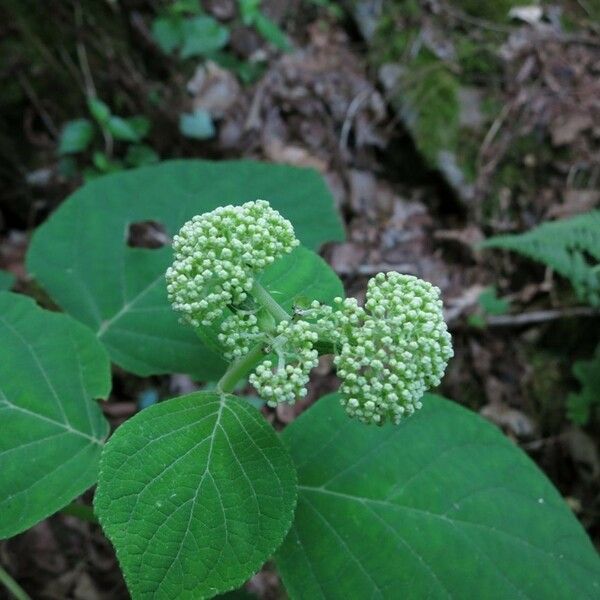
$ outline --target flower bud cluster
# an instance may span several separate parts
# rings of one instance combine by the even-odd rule
[[[166,274],[168,295],[174,309],[181,313],[183,321],[195,326],[209,325],[219,317],[226,306],[239,304],[245,300],[252,286],[255,274],[298,245],[291,223],[272,208],[267,201],[257,200],[238,206],[225,206],[195,217],[185,223],[173,240],[174,262]]]
[[[332,314],[336,320],[335,339],[337,350],[334,362],[341,380],[342,404],[349,415],[367,423],[382,424],[387,421],[399,423],[403,416],[411,414],[421,407],[421,398],[426,390],[439,384],[449,359],[453,354],[450,336],[443,318],[439,289],[415,277],[392,272],[387,274],[381,273],[369,281],[364,308],[359,307],[355,299],[335,299],[339,309]]]
[[[314,346],[318,339],[318,334],[312,330],[311,325],[303,320],[293,321],[283,321],[278,324],[276,330],[276,335],[271,346],[273,351],[277,356],[277,365],[270,360],[266,360],[255,368],[255,372],[251,374],[249,380],[269,406],[273,407],[282,402],[294,403],[296,398],[305,396],[310,372],[318,363],[318,353]]]
[[[231,315],[224,320],[221,325],[221,331],[218,335],[218,340],[223,346],[225,357],[228,361],[233,361],[247,354],[250,350],[252,346],[262,339],[264,335],[259,326],[257,317],[254,313],[246,314],[239,312]]]

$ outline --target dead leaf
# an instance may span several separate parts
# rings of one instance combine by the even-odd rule
[[[327,171],[327,162],[309,153],[306,149],[296,145],[285,145],[280,139],[273,137],[269,137],[264,144],[264,150],[267,157],[274,162],[303,167],[310,167],[316,169],[321,172]]]
[[[192,102],[193,108],[206,110],[215,118],[222,118],[233,105],[242,91],[237,80],[230,71],[223,69],[213,62],[209,61],[197,68],[192,78],[187,85],[187,90],[193,97]]]
[[[596,190],[578,190],[573,189],[565,191],[565,200],[562,204],[551,206],[546,213],[547,218],[556,218],[561,219],[588,212],[596,207],[600,200],[600,191]]]
[[[580,134],[593,126],[593,121],[590,115],[586,114],[568,114],[563,117],[559,117],[554,123],[550,131],[553,144],[557,146],[569,144],[575,141]]]
[[[584,431],[576,427],[572,427],[563,434],[563,439],[578,469],[580,477],[588,481],[597,481],[600,477],[600,460],[597,446],[593,439]]]
[[[364,260],[365,254],[363,247],[351,242],[336,244],[331,250],[330,259],[330,263],[335,272],[342,274],[349,274],[356,273],[359,267]]]
[[[542,7],[535,5],[530,5],[528,6],[515,6],[509,10],[508,16],[513,19],[522,21],[531,25],[539,24],[543,16],[543,11]]]
[[[503,429],[511,433],[518,438],[527,438],[533,436],[536,430],[536,426],[532,419],[520,411],[507,405],[502,402],[491,402],[485,406],[480,410],[480,414]]]

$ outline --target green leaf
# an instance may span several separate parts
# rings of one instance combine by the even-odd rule
[[[88,106],[89,110],[92,115],[100,125],[105,126],[107,123],[111,115],[111,111],[108,105],[102,101],[97,98],[93,98],[88,101]]]
[[[600,561],[593,546],[560,495],[532,461],[497,429],[474,414],[442,398],[426,394],[423,409],[398,426],[369,427],[346,418],[336,394],[322,399],[282,433],[297,467],[299,482],[298,504],[294,525],[275,558],[290,596],[295,599],[400,598],[479,598],[492,599],[523,598],[598,599],[600,590]]]
[[[198,109],[190,114],[181,114],[179,121],[179,129],[182,134],[187,137],[201,140],[213,138],[215,134],[215,127],[211,116],[209,112],[203,109]]]
[[[242,19],[242,20],[245,25],[252,25],[257,17],[261,14],[260,9],[261,0],[238,0],[238,5]]]
[[[544,264],[570,280],[579,297],[588,302],[593,306],[600,306],[600,210],[594,210],[567,219],[544,223],[524,233],[495,236],[484,241],[479,247],[486,248],[500,248],[513,251]]]
[[[296,500],[296,476],[289,454],[274,431],[254,408],[239,398],[208,393],[196,393],[152,406],[128,421],[115,432],[103,451],[95,508],[105,531],[113,543],[133,599],[207,598],[238,587],[260,568],[283,539],[291,524]]]
[[[285,33],[281,30],[277,24],[262,14],[259,14],[255,19],[254,24],[257,30],[265,40],[281,50],[290,50],[290,43]]]
[[[186,19],[183,23],[183,43],[180,51],[180,55],[183,59],[195,56],[201,56],[220,49],[226,45],[229,39],[229,30],[211,17],[207,16],[197,16],[197,17]]]
[[[257,279],[265,288],[271,292],[275,300],[290,312],[297,298],[304,297],[324,303],[332,304],[334,298],[345,296],[343,284],[337,275],[325,261],[318,254],[300,245],[291,253],[282,257],[262,272]]]
[[[478,301],[480,306],[484,312],[490,315],[502,315],[507,313],[510,308],[510,302],[497,296],[497,291],[495,286],[490,286],[479,295]]]
[[[128,120],[118,116],[111,116],[106,124],[106,128],[115,139],[123,141],[138,142],[141,138],[136,130]]]
[[[201,14],[202,10],[200,4],[200,0],[175,0],[172,5],[168,6],[166,9],[174,14],[183,14],[187,13],[194,14]]]
[[[258,282],[263,286],[284,309],[291,313],[297,299],[317,300],[322,303],[332,304],[335,297],[344,297],[345,293],[342,282],[337,275],[323,259],[315,253],[302,246],[298,246],[293,252],[280,258],[261,273],[257,278]],[[229,315],[225,315],[210,327],[202,327],[198,329],[198,333],[207,346],[219,353],[223,353],[223,348],[218,340],[222,321]]]
[[[93,137],[94,133],[94,129],[92,123],[87,119],[78,119],[67,122],[61,133],[57,152],[61,155],[78,153],[83,151],[87,148]]]
[[[92,160],[94,165],[99,172],[106,173],[111,173],[116,172],[122,170],[123,166],[119,161],[111,160],[105,153],[100,151],[93,152]]]
[[[15,276],[11,273],[7,271],[0,270],[0,291],[6,291],[10,289],[13,285],[15,281]]]
[[[95,483],[102,444],[108,432],[108,425],[94,399],[107,397],[110,390],[110,374],[108,356],[89,330],[68,316],[39,309],[30,298],[12,293],[0,292],[0,419],[2,433],[0,437],[0,538],[10,537],[26,529],[62,508]]]
[[[172,260],[171,248],[149,249],[128,247],[126,243],[128,227],[131,223],[153,220],[162,224],[172,237],[186,220],[224,204],[238,204],[258,198],[266,199],[294,224],[298,237],[306,247],[315,248],[326,241],[343,239],[343,232],[330,195],[320,176],[313,170],[245,161],[165,161],[155,166],[108,175],[90,182],[67,199],[34,234],[27,256],[27,268],[59,306],[94,330],[109,350],[112,360],[125,369],[142,376],[161,373],[189,373],[205,381],[217,378],[224,367],[221,360],[203,347],[192,329],[180,324],[167,299],[164,272]]]
[[[169,54],[183,43],[183,19],[178,16],[170,17],[158,18],[154,20],[151,29],[153,37],[164,53]]]
[[[142,115],[138,115],[126,119],[127,122],[136,133],[140,140],[146,137],[151,129],[151,124],[150,120],[146,117]]]
[[[211,53],[206,57],[208,58],[223,68],[233,72],[242,82],[248,84],[253,82],[260,78],[264,73],[266,69],[266,64],[264,62],[241,60],[229,52],[223,51]]]
[[[138,167],[150,165],[159,162],[160,158],[156,152],[148,145],[133,145],[128,147],[125,157],[126,164],[132,167]]]

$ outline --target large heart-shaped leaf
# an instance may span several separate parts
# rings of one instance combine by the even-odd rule
[[[109,359],[104,349],[89,329],[67,316],[39,309],[31,299],[19,295],[1,292],[0,300],[0,538],[8,537],[24,530],[60,509],[95,483],[102,444],[108,432],[108,425],[94,399],[107,397],[110,389]]]
[[[275,558],[291,598],[391,598],[477,598],[494,599],[521,598],[592,599],[600,597],[600,561],[584,531],[553,486],[527,456],[490,424],[452,402],[428,394],[424,399],[424,408],[399,426],[369,427],[347,418],[334,394],[321,400],[284,431],[283,437],[289,446],[298,471],[299,491],[295,523]]]
[[[297,235],[304,245],[314,249],[325,241],[342,239],[343,232],[330,195],[321,177],[313,170],[245,161],[222,161],[217,163],[192,160],[176,161],[102,177],[87,184],[70,197],[34,235],[27,257],[28,268],[61,307],[93,329],[109,350],[112,360],[125,369],[143,376],[168,372],[186,372],[203,379],[215,379],[223,368],[220,358],[204,348],[190,328],[180,325],[167,300],[164,273],[172,258],[170,248],[149,249],[128,247],[126,243],[129,224],[152,220],[162,224],[172,236],[188,218],[228,203],[238,204],[259,198],[266,199],[294,224]]]
[[[291,524],[296,498],[296,475],[290,456],[275,432],[249,403],[236,397],[206,393],[196,393],[147,408],[120,427],[108,443],[103,452],[95,506],[103,528],[113,543],[133,598],[192,599],[205,598],[238,587],[264,563],[283,539]]]

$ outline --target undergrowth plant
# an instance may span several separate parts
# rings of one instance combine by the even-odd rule
[[[290,598],[513,598],[596,598],[600,590],[600,562],[592,545],[560,495],[533,463],[492,425],[454,403],[425,391],[437,385],[453,352],[437,288],[413,276],[381,272],[369,282],[364,305],[345,295],[339,278],[314,251],[323,241],[341,239],[343,232],[324,183],[314,171],[248,162],[177,161],[97,179],[77,192],[35,233],[26,262],[31,273],[65,314],[46,311],[24,296],[0,292],[0,515],[0,538],[15,535],[64,507],[97,481],[93,510],[114,546],[132,598],[203,599],[238,588],[272,558]],[[217,386],[149,406],[117,428],[106,444],[108,425],[95,399],[109,396],[111,361],[137,375],[184,372]],[[280,433],[269,422],[270,408],[304,398],[320,355],[331,355],[340,383],[339,392],[322,397]],[[149,249],[127,244],[130,225],[158,221],[172,237],[172,247]],[[267,406],[260,413],[243,394],[248,380]]]
[[[169,54],[177,53],[181,60],[199,57],[209,59],[232,71],[245,83],[250,83],[258,78],[265,70],[264,57],[257,60],[243,60],[227,49],[231,30],[238,24],[255,29],[262,38],[276,49],[285,51],[291,48],[288,38],[275,22],[266,16],[261,6],[261,0],[238,0],[235,7],[230,7],[231,12],[236,13],[234,18],[228,18],[226,23],[222,23],[203,10],[198,0],[177,0],[166,6],[153,21],[151,27],[153,38],[164,53]]]
[[[495,248],[511,250],[542,263],[551,268],[570,281],[580,299],[594,306],[600,306],[600,211],[594,211],[559,221],[545,223],[527,232],[520,234],[495,236],[486,240],[481,246],[485,248]]]
[[[493,236],[483,243],[483,247],[504,249],[513,251],[540,262],[552,269],[570,281],[579,299],[594,307],[600,307],[600,210],[594,210],[577,216],[554,222],[546,222],[527,232],[520,234]],[[599,401],[600,383],[597,373],[600,355],[598,351],[589,361],[576,361],[573,366],[573,374],[581,385],[581,391],[569,394],[566,400],[566,414],[571,421],[579,425],[586,425]]]
[[[64,125],[58,144],[58,153],[61,157],[60,169],[64,176],[71,177],[77,175],[81,166],[86,181],[105,174],[117,172],[126,168],[133,168],[157,163],[159,158],[155,151],[143,141],[151,129],[151,122],[142,115],[126,118],[116,115],[106,103],[97,98],[93,97],[88,100],[88,109],[93,119],[83,118],[71,120]],[[79,157],[79,165],[75,157]]]

